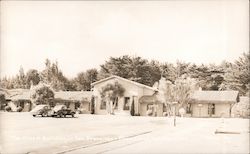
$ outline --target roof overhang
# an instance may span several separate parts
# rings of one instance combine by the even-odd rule
[[[93,86],[94,86],[98,84],[112,79],[116,78],[124,81],[127,82],[134,84],[140,87],[149,89],[154,91],[158,91],[158,89],[145,85],[137,82],[126,79],[115,75],[112,75],[112,76],[105,78],[101,80],[95,82],[90,85]]]

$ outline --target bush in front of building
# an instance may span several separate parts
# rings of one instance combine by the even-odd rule
[[[131,105],[130,113],[132,117],[133,116],[135,115],[134,102],[134,100]]]
[[[10,112],[11,112],[11,107],[9,106],[5,106],[5,111]]]
[[[179,111],[180,116],[183,117],[184,117],[184,116],[186,112],[187,111],[183,108],[180,108]]]
[[[95,100],[93,95],[91,98],[91,114],[95,114]]]
[[[17,107],[17,112],[20,112],[24,109],[20,106]]]
[[[140,113],[135,113],[134,116],[140,116]]]
[[[163,112],[163,116],[168,116],[168,113],[167,112]]]
[[[249,102],[240,102],[236,104],[235,103],[231,110],[232,117],[241,117],[245,118],[250,117],[250,106]]]
[[[153,115],[153,111],[149,109],[149,111],[148,109],[146,113],[147,115],[148,116],[152,116]]]
[[[0,110],[3,110],[6,103],[5,96],[3,93],[0,93]]]

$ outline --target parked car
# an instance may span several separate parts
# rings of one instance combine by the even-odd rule
[[[35,108],[30,111],[30,112],[33,116],[34,117],[40,115],[43,117],[47,117],[50,116],[51,109],[50,109],[48,105],[37,105]]]
[[[75,114],[75,112],[68,108],[64,105],[57,105],[53,108],[52,113],[52,117],[66,117],[68,115],[72,116],[73,118]]]

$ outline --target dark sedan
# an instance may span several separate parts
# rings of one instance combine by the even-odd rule
[[[74,117],[75,113],[75,112],[68,108],[64,105],[57,105],[53,108],[52,113],[52,117],[66,117],[68,115]]]

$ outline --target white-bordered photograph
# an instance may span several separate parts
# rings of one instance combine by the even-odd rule
[[[67,0],[51,1],[23,1],[1,0],[0,5],[0,154],[7,154],[150,154],[198,154],[202,153],[211,154],[250,154],[249,124],[250,116],[249,92],[250,88],[249,49],[249,0],[172,0],[152,1],[148,0],[130,1],[93,1],[83,0],[71,1]]]

